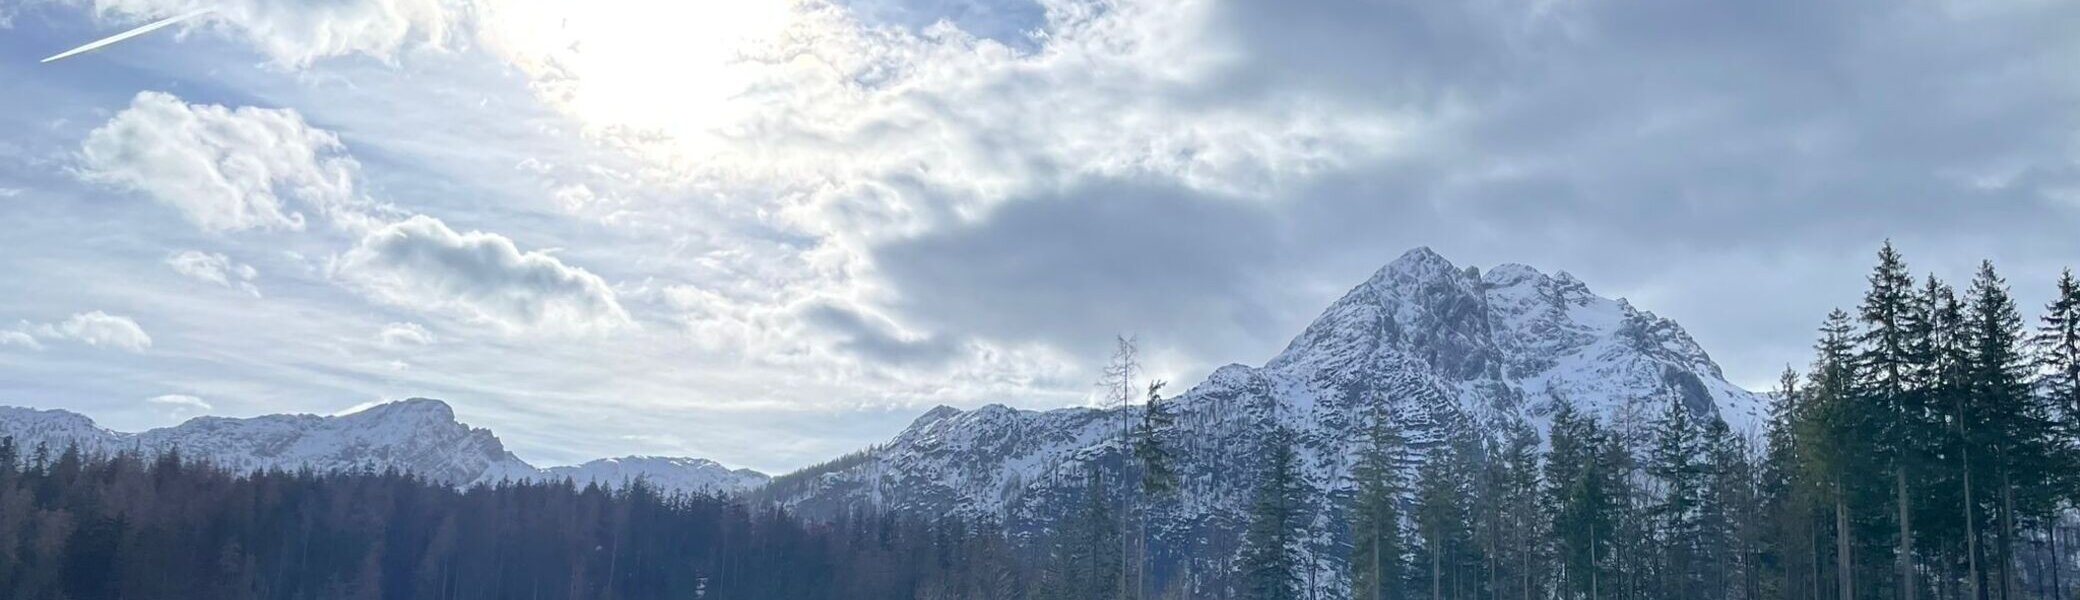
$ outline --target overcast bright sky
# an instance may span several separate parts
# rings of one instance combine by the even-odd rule
[[[123,431],[170,425],[198,414],[330,413],[409,396],[440,397],[537,465],[632,453],[688,455],[779,472],[881,441],[933,404],[1082,405],[1113,333],[1137,332],[1154,373],[1186,385],[1223,363],[1262,364],[1335,297],[1408,248],[1426,244],[1462,266],[1517,262],[1577,275],[1597,291],[1680,321],[1739,383],[1761,390],[1787,362],[1804,364],[1813,327],[1829,307],[1853,305],[1877,244],[1891,237],[1916,269],[1962,281],[1980,258],[1994,258],[2034,313],[2059,268],[2080,262],[2080,3],[2057,0],[1473,0],[1406,1],[760,0],[0,0],[0,403],[77,410]],[[40,58],[156,19],[206,8],[213,13],[49,65]]]

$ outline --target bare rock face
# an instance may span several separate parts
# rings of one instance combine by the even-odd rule
[[[1184,479],[1179,501],[1150,515],[1151,553],[1164,577],[1219,572],[1234,557],[1264,438],[1279,423],[1294,433],[1310,484],[1326,501],[1315,507],[1320,535],[1309,543],[1328,582],[1341,577],[1333,549],[1345,529],[1340,506],[1353,490],[1349,476],[1364,424],[1379,413],[1391,414],[1418,452],[1435,446],[1456,432],[1491,433],[1521,423],[1542,434],[1560,400],[1618,423],[1642,423],[1676,400],[1701,418],[1724,418],[1736,431],[1751,430],[1761,422],[1766,399],[1727,382],[1709,356],[1674,322],[1594,294],[1568,273],[1550,274],[1511,263],[1487,270],[1460,268],[1425,247],[1399,257],[1331,305],[1283,351],[1259,368],[1233,364],[1219,369],[1172,404],[1180,415],[1169,435]],[[1092,470],[1104,471],[1106,481],[1121,481],[1122,451],[1116,439],[1124,413],[1081,408],[1026,412],[995,405],[967,411],[935,408],[887,443],[853,456],[777,479],[755,495],[814,517],[869,507],[1000,520],[1016,535],[1037,536],[1077,508]]]

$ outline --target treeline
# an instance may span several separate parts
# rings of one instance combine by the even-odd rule
[[[79,600],[177,598],[242,599],[846,599],[1011,598],[1028,583],[1009,557],[1004,535],[988,527],[951,520],[923,521],[884,515],[855,515],[810,525],[779,511],[753,509],[732,500],[698,495],[664,495],[640,482],[617,490],[558,483],[510,483],[461,489],[397,473],[262,472],[236,475],[184,460],[179,455],[91,457],[74,450],[21,449],[10,439],[0,439],[0,597],[18,600]]]
[[[1599,413],[1558,402],[1544,436],[1523,420],[1490,430],[1463,426],[1442,440],[1411,443],[1390,401],[1362,420],[1348,494],[1316,489],[1291,432],[1277,428],[1250,457],[1257,492],[1237,516],[1217,512],[1199,528],[1236,537],[1159,539],[1153,517],[1194,502],[1179,486],[1174,417],[1156,382],[1133,412],[1135,350],[1124,338],[1106,371],[1120,422],[1110,465],[1093,465],[1076,506],[1032,531],[1004,532],[992,524],[855,512],[815,523],[732,499],[662,494],[641,482],[618,490],[549,483],[514,483],[458,489],[396,473],[224,473],[171,455],[94,457],[0,443],[0,596],[23,599],[204,598],[359,599],[592,598],[1135,600],[1169,598],[1280,600],[1967,600],[2080,599],[2073,516],[2080,510],[2080,283],[2067,271],[2039,319],[2025,322],[2003,279],[1986,263],[1962,291],[1932,277],[1915,278],[1889,244],[1881,250],[1860,307],[1827,315],[1805,374],[1786,369],[1760,431],[1736,431],[1697,396],[1672,389],[1663,405]]]
[[[1522,423],[1498,433],[1467,433],[1435,448],[1411,449],[1402,441],[1391,414],[1375,414],[1354,474],[1357,492],[1349,505],[1348,596],[1361,599],[1860,600],[2080,598],[2073,568],[2073,516],[2080,493],[2080,289],[2069,270],[2058,280],[2056,296],[2035,324],[2025,323],[2003,279],[1986,262],[1962,293],[1936,278],[1916,279],[1889,244],[1881,251],[1862,304],[1854,313],[1836,310],[1821,324],[1814,360],[1803,376],[1786,369],[1763,431],[1743,436],[1719,419],[1698,419],[1677,393],[1659,414],[1593,416],[1560,403],[1544,443]],[[1316,598],[1315,591],[1295,584],[1306,566],[1290,560],[1257,560],[1284,584],[1245,590],[1253,598]],[[1282,516],[1260,508],[1252,518],[1277,522]]]

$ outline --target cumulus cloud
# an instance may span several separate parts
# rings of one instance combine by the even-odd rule
[[[166,394],[152,397],[145,400],[149,403],[173,409],[177,412],[190,410],[195,411],[206,411],[213,410],[213,406],[197,396],[182,394]]]
[[[184,250],[167,257],[166,264],[177,273],[201,281],[243,291],[255,297],[260,297],[261,293],[253,282],[259,273],[251,265],[239,263],[220,253],[210,253],[193,250]]]
[[[64,321],[40,324],[24,322],[13,332],[0,332],[0,343],[38,348],[46,341],[67,341],[95,347],[141,352],[152,345],[152,339],[133,319],[123,316],[111,315],[98,310],[74,315]]]
[[[612,329],[632,322],[611,288],[598,276],[541,251],[521,251],[512,240],[497,234],[478,231],[458,232],[436,218],[420,215],[373,230],[335,260],[331,268],[337,278],[377,299],[401,306],[455,313],[474,320],[492,322],[513,330],[527,329],[578,332]]]
[[[217,232],[259,229],[303,230],[307,224],[304,210],[315,210],[319,215],[339,217],[352,201],[358,164],[344,153],[335,134],[310,127],[295,110],[191,104],[169,94],[149,91],[138,94],[129,106],[87,136],[77,158],[77,171],[86,180],[137,192],[174,209],[201,230]]]
[[[407,322],[397,322],[385,325],[378,335],[379,342],[388,347],[422,346],[433,344],[435,339],[432,333],[426,328],[420,324]]]

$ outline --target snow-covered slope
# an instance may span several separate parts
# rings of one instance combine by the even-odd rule
[[[711,460],[695,458],[648,456],[630,456],[626,457],[600,459],[573,466],[560,466],[543,469],[544,476],[553,479],[567,478],[580,483],[596,482],[602,485],[619,486],[640,479],[666,490],[727,492],[732,493],[764,485],[770,477],[752,469],[730,469]]]
[[[450,406],[439,400],[416,398],[379,405],[342,416],[270,415],[248,418],[199,417],[178,425],[131,434],[102,429],[85,416],[65,411],[0,407],[0,437],[13,437],[26,449],[42,443],[55,450],[74,444],[89,452],[104,453],[132,450],[154,453],[170,449],[236,471],[310,468],[323,472],[365,469],[396,469],[454,485],[530,479],[570,479],[579,484],[621,485],[640,477],[671,491],[734,493],[763,483],[766,476],[750,470],[732,471],[704,459],[641,457],[601,460],[574,467],[538,469],[511,454],[491,431],[458,423]]]
[[[1185,481],[1181,504],[1152,515],[1157,563],[1201,573],[1221,572],[1233,549],[1264,437],[1277,421],[1294,432],[1311,484],[1329,500],[1317,508],[1323,537],[1312,542],[1325,558],[1343,530],[1338,500],[1351,492],[1348,476],[1361,426],[1381,410],[1393,416],[1417,448],[1430,448],[1455,431],[1491,432],[1520,423],[1542,433],[1557,402],[1564,399],[1622,425],[1645,422],[1675,400],[1701,417],[1722,416],[1737,430],[1752,430],[1763,416],[1765,399],[1727,382],[1706,353],[1676,323],[1595,294],[1568,273],[1548,275],[1524,265],[1502,265],[1486,271],[1457,267],[1425,247],[1406,253],[1342,297],[1263,367],[1228,365],[1176,399],[1178,425],[1169,431]],[[930,411],[887,443],[831,464],[778,478],[759,495],[815,516],[864,506],[1001,518],[1014,532],[1037,533],[1075,507],[1091,472],[1118,470],[1120,449],[1112,440],[1122,413],[1087,409],[1024,411],[994,405],[966,411],[943,407]],[[1333,566],[1324,562],[1324,576],[1335,577]]]

